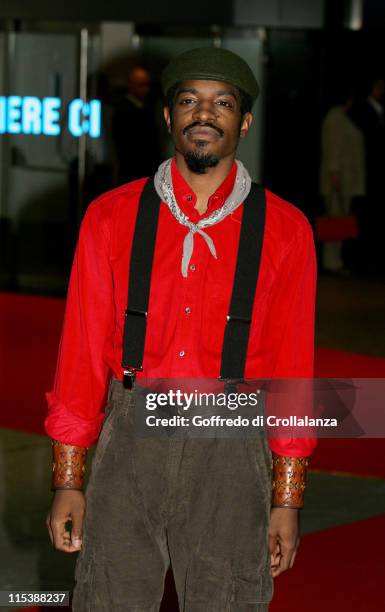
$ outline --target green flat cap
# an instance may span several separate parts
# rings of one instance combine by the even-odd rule
[[[196,79],[222,81],[230,84],[242,90],[251,97],[254,102],[259,93],[259,87],[256,79],[250,67],[240,56],[226,49],[213,47],[208,47],[189,50],[177,56],[170,61],[163,71],[161,79],[162,88],[164,95],[177,83],[184,80],[191,80]]]

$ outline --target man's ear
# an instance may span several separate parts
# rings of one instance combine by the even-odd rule
[[[166,123],[168,132],[171,133],[171,114],[170,110],[166,105],[163,109],[164,118]]]
[[[253,118],[252,112],[248,112],[243,115],[241,122],[240,135],[241,138],[244,138],[247,134],[251,125]]]

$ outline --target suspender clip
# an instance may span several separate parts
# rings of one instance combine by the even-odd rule
[[[244,317],[240,316],[232,315],[227,315],[227,322],[239,322],[247,324],[250,324],[251,322],[251,318]]]
[[[143,371],[143,367],[128,367],[123,370],[123,387],[127,389],[131,390],[135,381],[136,377],[136,373],[139,371]]]
[[[129,309],[128,307],[125,312],[126,316],[131,315],[144,317],[148,318],[147,317],[148,312],[134,309]]]
[[[219,380],[223,382],[224,382],[224,391],[225,395],[227,395],[231,393],[238,393],[238,390],[237,385],[245,382],[245,378],[227,378],[220,376],[219,375]]]

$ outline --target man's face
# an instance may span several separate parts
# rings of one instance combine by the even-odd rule
[[[128,86],[128,91],[132,94],[139,100],[144,103],[151,90],[151,77],[149,73],[144,69],[139,67],[135,67],[130,71],[127,84]]]
[[[172,114],[166,106],[164,110],[165,120],[176,149],[185,158],[190,156],[211,158],[219,161],[224,158],[235,154],[239,138],[246,136],[252,120],[252,113],[246,113],[242,118],[240,106],[241,102],[238,90],[233,86],[221,81],[199,80],[187,80],[182,82],[176,93]]]

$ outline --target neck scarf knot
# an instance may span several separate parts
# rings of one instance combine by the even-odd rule
[[[239,207],[245,200],[250,192],[251,184],[251,179],[244,165],[236,159],[237,171],[233,189],[223,205],[208,216],[196,223],[191,222],[189,218],[184,214],[177,203],[174,193],[171,172],[171,167],[172,159],[170,158],[160,165],[154,177],[154,185],[157,192],[162,201],[166,203],[174,217],[179,223],[187,227],[189,231],[186,235],[183,243],[183,247],[181,267],[182,276],[187,277],[189,264],[193,253],[194,245],[194,236],[197,232],[202,236],[214,258],[218,258],[213,240],[203,229],[218,223]]]

